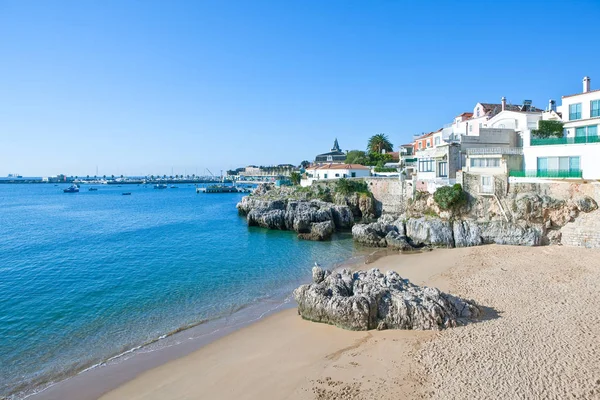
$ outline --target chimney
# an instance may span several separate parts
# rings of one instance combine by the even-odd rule
[[[506,98],[504,97],[503,96],[501,100],[502,106],[502,111],[504,111],[506,107]]]
[[[583,78],[583,93],[586,93],[590,91],[590,84],[591,80],[589,76],[588,78],[587,76]]]
[[[548,111],[555,111],[556,113],[556,104],[555,100],[550,99],[549,102]]]

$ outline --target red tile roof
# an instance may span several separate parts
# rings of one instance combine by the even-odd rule
[[[366,170],[370,170],[370,168],[363,165],[357,164],[325,164],[327,165],[315,166],[306,169],[351,169]]]

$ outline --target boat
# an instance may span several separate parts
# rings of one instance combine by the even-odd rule
[[[198,188],[196,189],[196,193],[239,193],[240,191],[237,187],[233,186],[217,185],[211,185],[204,188]]]
[[[64,193],[78,193],[79,191],[79,187],[76,185],[71,185],[71,186],[63,190]]]
[[[90,191],[96,191],[99,189],[92,187],[91,187],[87,190]]]
[[[154,189],[166,189],[167,187],[167,185],[165,184],[156,184],[155,186],[154,184]]]
[[[131,195],[131,192],[123,192],[122,195]]]

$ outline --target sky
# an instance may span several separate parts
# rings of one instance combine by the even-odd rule
[[[207,168],[214,173],[246,165],[298,164],[330,149],[336,137],[343,150],[365,149],[369,136],[385,132],[395,146],[411,141],[413,135],[436,130],[462,112],[471,111],[477,102],[499,102],[502,95],[515,105],[527,99],[544,109],[550,99],[581,92],[583,76],[591,76],[592,89],[600,88],[600,53],[598,45],[599,0],[460,1],[342,0],[190,0],[159,1],[97,0],[0,0],[0,176],[15,172],[25,176],[80,175],[204,174]]]

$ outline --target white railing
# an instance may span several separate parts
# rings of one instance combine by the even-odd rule
[[[499,155],[497,154],[504,155],[523,155],[523,148],[513,148],[507,147],[509,148],[491,147],[485,147],[483,148],[470,148],[466,149],[468,155]]]

